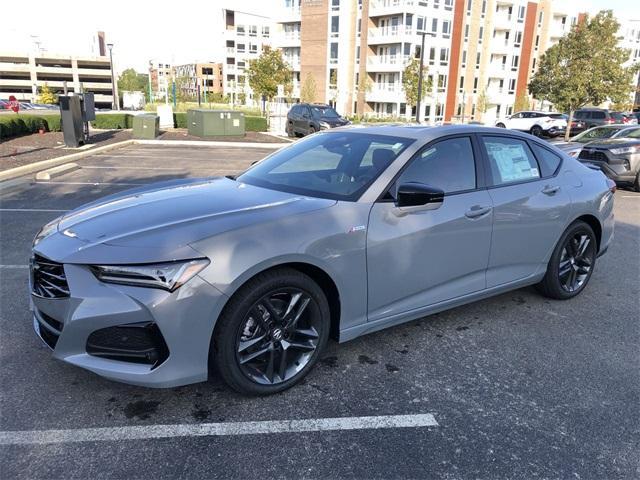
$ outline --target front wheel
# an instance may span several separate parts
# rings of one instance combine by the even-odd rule
[[[307,275],[292,269],[280,269],[260,274],[246,284],[232,297],[218,321],[214,338],[213,361],[225,382],[236,391],[250,395],[265,395],[282,391],[296,384],[309,372],[326,346],[330,325],[330,313],[327,300],[321,288]]]
[[[547,297],[562,300],[573,298],[581,292],[587,285],[594,269],[597,255],[597,243],[595,235],[591,227],[583,221],[576,221],[564,233],[555,248],[547,267],[547,271],[544,278],[537,286],[540,292]]]
[[[498,128],[506,128],[505,124],[503,123],[497,123],[496,126]]]

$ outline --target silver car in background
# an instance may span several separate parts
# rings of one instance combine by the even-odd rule
[[[562,142],[554,143],[555,146],[570,156],[577,158],[585,145],[596,141],[617,138],[640,138],[640,126],[636,125],[620,124],[618,125],[611,125],[594,127],[583,132],[573,137],[567,142]]]
[[[34,240],[30,282],[34,329],[57,358],[117,381],[152,387],[169,387],[207,380],[212,366],[232,388],[247,394],[267,394],[284,390],[299,381],[316,363],[330,336],[343,343],[365,334],[534,283],[546,297],[572,299],[585,288],[596,265],[596,258],[607,250],[613,236],[613,184],[600,172],[589,168],[538,138],[502,129],[470,126],[418,127],[355,127],[314,134],[272,154],[236,178],[174,180],[119,193],[79,208],[45,225]]]

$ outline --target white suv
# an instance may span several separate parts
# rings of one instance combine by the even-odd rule
[[[554,136],[561,135],[565,131],[567,124],[566,117],[562,114],[549,112],[527,111],[522,111],[514,114],[506,119],[497,121],[495,125],[501,128],[507,128],[526,132],[539,137],[543,135]]]

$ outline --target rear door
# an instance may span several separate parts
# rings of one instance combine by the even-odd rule
[[[369,322],[391,317],[485,289],[485,276],[490,248],[492,219],[491,200],[484,186],[481,162],[476,166],[475,158],[479,157],[477,144],[471,136],[463,135],[439,140],[418,152],[388,190],[387,196],[374,204],[370,213],[367,240],[367,263]],[[396,206],[394,200],[398,185],[409,182],[417,182],[441,189],[446,193],[442,204],[413,207],[408,212]]]
[[[493,203],[493,233],[487,275],[487,288],[530,278],[545,270],[548,259],[565,226],[570,211],[570,197],[557,174],[561,161],[560,157],[539,143],[505,135],[481,135],[481,142],[487,174],[488,191]]]

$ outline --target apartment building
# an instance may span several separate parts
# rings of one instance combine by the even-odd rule
[[[308,76],[313,77],[317,90],[316,101],[333,103],[341,113],[386,117],[410,117],[416,113],[414,108],[408,107],[402,87],[403,70],[411,58],[420,56],[422,35],[425,35],[424,62],[428,69],[428,82],[432,87],[422,105],[421,118],[431,122],[471,120],[489,121],[512,112],[516,97],[527,95],[527,85],[541,55],[579,20],[579,6],[576,2],[554,0],[284,0],[278,13],[275,45],[282,49],[285,58],[294,70],[295,95]]]
[[[225,45],[224,60],[222,68],[223,82],[223,93],[230,96],[235,103],[249,103],[253,100],[258,101],[248,84],[246,72],[250,60],[258,58],[262,52],[264,47],[272,45],[273,21],[268,17],[227,9],[222,9]]]
[[[636,65],[640,64],[640,19],[632,19],[621,22],[620,35],[622,39],[621,44],[622,47],[629,50],[629,58],[625,65],[626,66]],[[632,94],[632,98],[630,100],[635,108],[640,108],[640,71],[635,73],[634,84],[636,87],[636,91]]]
[[[40,51],[27,54],[22,53],[0,52],[0,99],[6,99],[13,95],[19,100],[37,102],[39,93],[45,84],[55,93],[62,94],[66,88],[67,92],[94,92],[96,106],[102,108],[111,108],[113,99],[113,89],[110,62],[108,56],[71,56]]]
[[[175,70],[171,63],[164,60],[149,60],[149,75],[153,99],[163,99],[170,94],[170,86],[173,80]]]
[[[184,93],[195,98],[199,91],[202,96],[212,94],[223,94],[223,63],[209,63],[197,63],[175,66],[176,77],[183,77],[185,81],[180,85]]]

